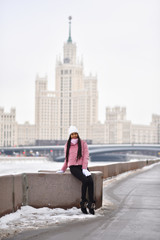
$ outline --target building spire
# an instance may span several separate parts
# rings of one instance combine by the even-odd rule
[[[70,15],[68,19],[69,19],[69,34],[68,41],[66,42],[71,43],[72,43],[71,32],[71,23],[72,17]]]

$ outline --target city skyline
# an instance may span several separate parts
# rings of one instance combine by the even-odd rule
[[[135,3],[128,1],[114,1],[115,7],[110,1],[86,1],[86,6],[83,2],[76,4],[72,1],[69,1],[70,7],[63,1],[64,9],[61,9],[61,4],[57,1],[52,2],[48,0],[44,3],[36,1],[33,4],[30,0],[26,3],[17,0],[13,3],[10,1],[1,2],[1,22],[0,26],[2,34],[0,45],[1,54],[0,61],[1,68],[0,77],[1,90],[0,91],[0,106],[4,107],[5,111],[9,111],[11,107],[16,107],[16,118],[18,123],[23,123],[28,120],[34,124],[34,113],[35,83],[36,73],[41,76],[48,75],[49,86],[49,90],[54,90],[56,56],[62,55],[61,51],[63,44],[67,39],[68,35],[68,16],[73,15],[72,32],[72,38],[78,47],[78,56],[83,55],[83,61],[86,75],[91,71],[93,75],[97,74],[98,78],[99,108],[99,119],[102,123],[105,118],[105,109],[107,106],[112,107],[117,105],[127,107],[127,119],[139,124],[150,124],[152,114],[160,114],[160,98],[158,92],[160,85],[159,55],[160,51],[159,19],[158,12],[160,5],[157,1],[142,1]],[[90,4],[92,7],[87,15],[83,10],[84,4],[88,11]],[[98,9],[103,14],[95,14]],[[106,16],[104,9],[106,6]]]

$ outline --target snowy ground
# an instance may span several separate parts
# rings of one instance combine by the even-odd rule
[[[98,215],[85,215],[81,213],[80,209],[74,207],[70,209],[66,210],[58,208],[54,209],[50,209],[45,207],[43,208],[37,209],[30,206],[25,206],[21,208],[21,209],[14,213],[9,214],[1,218],[0,219],[0,239],[11,236],[12,235],[21,232],[25,230],[42,228],[46,228],[50,226],[57,226],[63,223],[68,222],[79,221],[83,221],[90,218],[94,218]]]
[[[103,205],[101,209],[96,210],[96,215],[85,215],[81,213],[80,209],[74,207],[70,209],[66,210],[58,208],[54,209],[50,209],[45,207],[44,208],[36,209],[32,207],[28,206],[24,206],[19,210],[17,212],[6,215],[0,218],[0,239],[4,239],[13,235],[14,234],[21,232],[28,229],[35,229],[47,227],[52,226],[58,226],[63,223],[67,222],[78,221],[85,221],[88,219],[97,217],[104,214],[103,210],[110,206],[112,203],[106,200],[108,199],[103,199]],[[30,163],[31,162],[25,163],[14,163],[14,172],[16,173],[20,171],[33,171],[38,171],[39,169],[58,170],[62,165],[62,163],[53,163],[44,161],[40,163],[36,162]],[[129,175],[134,173],[135,171],[129,171],[129,172],[121,174],[115,177],[107,179],[103,182],[105,187],[114,181],[118,181],[123,178]],[[3,166],[4,169],[0,168],[1,173],[9,173],[7,170],[7,163],[5,167],[5,165],[0,162],[0,166]],[[140,169],[136,171],[144,171],[154,166],[154,164]],[[8,166],[11,172],[11,166],[8,161]],[[26,170],[27,164],[29,164],[27,169]],[[105,164],[107,163],[102,163]]]

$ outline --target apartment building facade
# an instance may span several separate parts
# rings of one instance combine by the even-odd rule
[[[107,107],[106,110],[106,119],[104,124],[103,124],[99,122],[96,124],[92,125],[92,140],[94,144],[135,144],[133,143],[142,144],[155,144],[160,143],[160,139],[159,135],[160,131],[160,116],[158,115],[152,115],[152,120],[150,124],[148,125],[132,124],[132,122],[126,119],[126,108],[117,106],[113,108]]]
[[[5,146],[3,147],[10,146],[16,146],[17,144],[17,131],[16,114],[16,109],[11,107],[10,112],[4,112],[4,108],[0,108],[0,146]]]

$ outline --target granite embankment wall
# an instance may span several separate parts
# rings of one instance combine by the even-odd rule
[[[9,213],[14,212],[22,206],[29,205],[36,208],[46,207],[53,208],[62,208],[66,209],[74,206],[79,207],[80,200],[81,196],[81,184],[79,180],[75,178],[68,172],[62,174],[58,174],[55,172],[40,172],[38,173],[25,173],[21,174],[13,175],[0,176],[0,217],[4,215]],[[102,201],[103,179],[102,172],[94,171],[92,175],[94,183],[94,197],[96,201],[96,208],[100,208],[102,205]]]
[[[81,194],[81,185],[80,181],[75,178],[68,171],[64,174],[58,174],[55,172],[48,172],[42,171],[38,173],[25,173],[13,175],[0,176],[0,217],[4,215],[9,213],[14,212],[22,206],[29,205],[38,208],[43,207],[47,207],[54,208],[58,207],[66,209],[74,206],[79,207],[79,205]],[[151,164],[158,162],[159,160],[148,160],[146,161],[141,161],[120,163],[116,163],[108,165],[89,167],[89,168],[92,173],[94,184],[94,195],[96,202],[96,208],[100,208],[102,204],[103,178],[111,177],[127,171],[138,169]]]
[[[103,174],[103,178],[105,179],[128,171],[139,169],[144,167],[155,163],[160,162],[160,159],[153,160],[152,158],[152,160],[148,160],[138,161],[128,162],[116,163],[100,166],[95,166],[89,167],[89,170],[92,171],[101,171]]]

